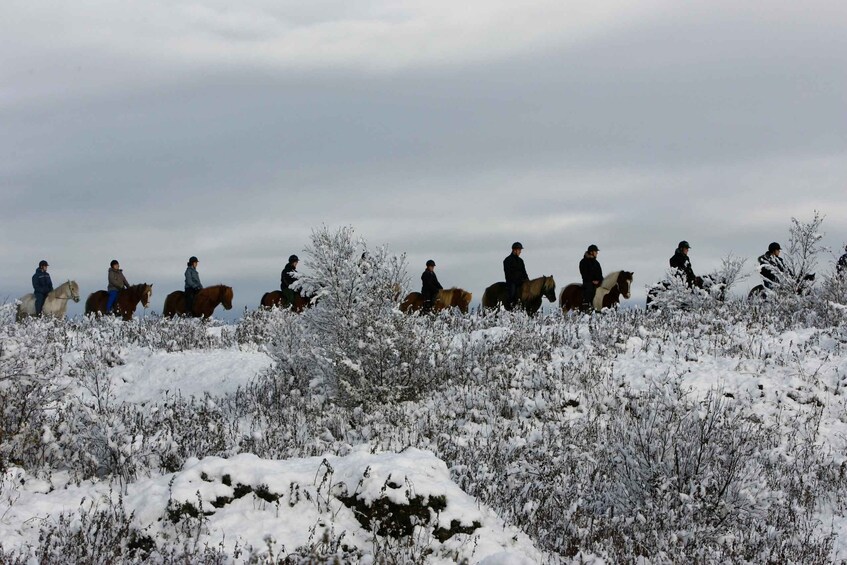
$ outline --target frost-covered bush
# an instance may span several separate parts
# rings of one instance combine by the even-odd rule
[[[594,512],[616,536],[626,530],[630,546],[616,550],[638,554],[638,545],[650,548],[673,546],[678,555],[688,554],[693,560],[703,545],[717,544],[721,535],[765,517],[769,504],[769,493],[760,480],[761,466],[755,454],[763,435],[760,425],[748,418],[732,403],[715,391],[700,401],[692,402],[676,385],[662,387],[653,386],[644,394],[625,399],[611,415],[608,425],[608,441],[604,442],[599,455],[606,464],[597,469],[602,477],[595,486],[599,488],[590,504]]]
[[[50,420],[49,410],[65,397],[67,386],[62,380],[62,355],[65,349],[65,339],[60,329],[61,323],[53,319],[45,319],[32,322],[28,320],[20,325],[4,326],[5,334],[0,341],[0,471],[4,470],[11,464],[27,466],[35,466],[44,463],[45,454],[42,449],[42,439]]]
[[[316,304],[301,315],[308,333],[302,347],[308,347],[315,360],[314,368],[323,378],[338,401],[348,404],[372,403],[379,404],[417,397],[435,383],[437,377],[432,370],[435,338],[417,318],[403,315],[397,308],[398,298],[406,283],[405,256],[393,256],[385,246],[370,250],[362,238],[356,238],[352,228],[343,228],[333,231],[324,227],[313,232],[304,262],[308,269],[296,282],[306,294],[315,296]]]

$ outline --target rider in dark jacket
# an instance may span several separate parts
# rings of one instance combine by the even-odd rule
[[[583,294],[583,303],[590,306],[595,296],[597,287],[602,283],[603,279],[602,268],[597,259],[599,249],[596,245],[592,244],[587,249],[579,264],[579,270],[582,278]]]
[[[837,272],[840,276],[847,276],[847,246],[845,246],[845,252],[839,259],[836,266]]]
[[[37,269],[32,277],[33,292],[35,300],[35,309],[37,317],[41,315],[44,303],[48,294],[53,290],[53,286],[51,278],[47,270],[50,264],[45,260],[41,260]]]
[[[185,272],[185,285],[184,289],[185,305],[185,313],[190,316],[194,315],[193,307],[197,293],[203,288],[196,267],[199,262],[196,256],[191,256],[187,263],[187,268]]]
[[[296,295],[294,290],[289,287],[295,282],[297,273],[296,269],[299,259],[296,255],[291,255],[281,274],[281,283],[280,287],[288,306],[294,306]]]
[[[523,247],[520,242],[514,242],[512,246],[512,253],[504,259],[503,264],[508,293],[508,301],[507,308],[512,309],[516,303],[520,289],[524,282],[529,280],[523,260],[520,257]]]
[[[766,288],[771,289],[780,284],[788,273],[786,266],[783,260],[780,256],[781,252],[781,248],[778,242],[772,242],[769,246],[767,252],[758,258],[758,262],[760,266],[760,273],[763,278],[763,284]]]
[[[684,277],[689,287],[694,287],[696,278],[694,274],[688,254],[690,247],[687,241],[684,240],[679,242],[678,246],[673,256],[669,261],[670,267],[677,269],[679,275]]]
[[[432,309],[439,290],[443,289],[434,271],[436,263],[431,259],[426,262],[426,270],[421,274],[422,285],[421,294],[424,301],[423,311],[428,311]]]

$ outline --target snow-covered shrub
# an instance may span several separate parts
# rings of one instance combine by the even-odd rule
[[[66,341],[62,321],[47,318],[5,326],[5,334],[0,341],[0,472],[11,464],[29,467],[43,465],[45,456],[43,449],[45,438],[49,439],[50,410],[65,397],[67,385],[61,381],[62,359]]]
[[[338,401],[353,405],[363,403],[379,404],[414,398],[433,385],[435,380],[431,367],[433,344],[419,318],[404,315],[397,309],[398,297],[406,283],[405,256],[393,256],[385,246],[369,250],[363,239],[355,237],[353,229],[346,227],[333,231],[325,227],[313,231],[304,262],[308,269],[296,282],[305,293],[316,297],[316,305],[303,313],[302,318],[310,335],[302,346],[310,348],[316,362],[314,367],[324,378]]]
[[[789,273],[789,286],[796,294],[798,290],[806,287],[805,276],[816,273],[818,261],[821,253],[825,250],[821,242],[824,235],[820,230],[825,217],[815,210],[811,220],[805,222],[792,217],[786,256],[784,260]]]
[[[0,305],[0,326],[8,325],[15,323],[15,319],[17,306],[17,301],[7,302]]]
[[[647,308],[659,310],[696,310],[704,307],[713,300],[709,293],[701,289],[689,287],[684,277],[680,276],[676,270],[669,270],[661,283],[648,289],[649,303]]]
[[[618,531],[628,531],[630,539],[651,548],[663,547],[673,540],[680,547],[675,551],[694,552],[702,545],[716,543],[720,535],[764,516],[768,510],[769,494],[762,486],[759,475],[761,468],[754,456],[762,435],[760,426],[742,414],[740,410],[719,393],[712,392],[699,402],[691,402],[678,387],[672,385],[664,387],[653,386],[646,393],[626,399],[609,420],[609,438],[601,452],[609,467],[597,469],[604,476],[599,484],[600,489],[592,503],[593,509]],[[633,545],[624,551],[638,553]]]

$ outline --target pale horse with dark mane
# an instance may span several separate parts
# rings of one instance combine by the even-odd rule
[[[612,272],[605,277],[596,291],[592,306],[594,310],[598,312],[605,308],[617,306],[622,295],[625,299],[630,299],[633,273],[624,270]],[[566,286],[561,293],[559,303],[564,312],[580,308],[583,298],[583,288],[581,283],[573,283]]]
[[[75,302],[80,302],[80,294],[78,284],[74,281],[69,280],[47,294],[42,310],[42,315],[60,318],[65,317],[69,299]],[[20,321],[27,317],[33,317],[36,315],[35,306],[35,297],[33,293],[29,293],[19,298],[19,302],[17,310],[16,320]]]

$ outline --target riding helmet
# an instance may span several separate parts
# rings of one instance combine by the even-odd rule
[[[436,263],[433,261],[435,260],[429,259],[431,260],[427,260],[426,265],[428,267],[432,266],[432,267],[436,266]]]
[[[299,262],[299,259],[297,255],[291,255],[288,260],[289,263],[292,263]]]
[[[188,261],[188,263],[189,265],[193,263],[199,263],[199,261],[197,257],[195,256],[191,256]]]
[[[113,259],[110,263],[110,267],[114,267],[115,265],[119,265],[119,261],[118,261],[115,259]]]
[[[41,260],[38,266],[41,267],[49,266],[49,263],[45,260]]]
[[[781,250],[781,248],[780,244],[776,242],[773,242],[769,244],[768,248],[768,252],[772,253],[777,250]]]
[[[592,244],[588,246],[587,251],[588,252],[592,252],[596,251],[599,252],[599,249],[597,245],[593,244]]]
[[[519,242],[514,242],[511,247],[513,250],[516,249],[523,249],[523,245]]]
[[[689,244],[686,240],[683,240],[679,242],[678,247],[680,249],[690,249],[690,245]]]

